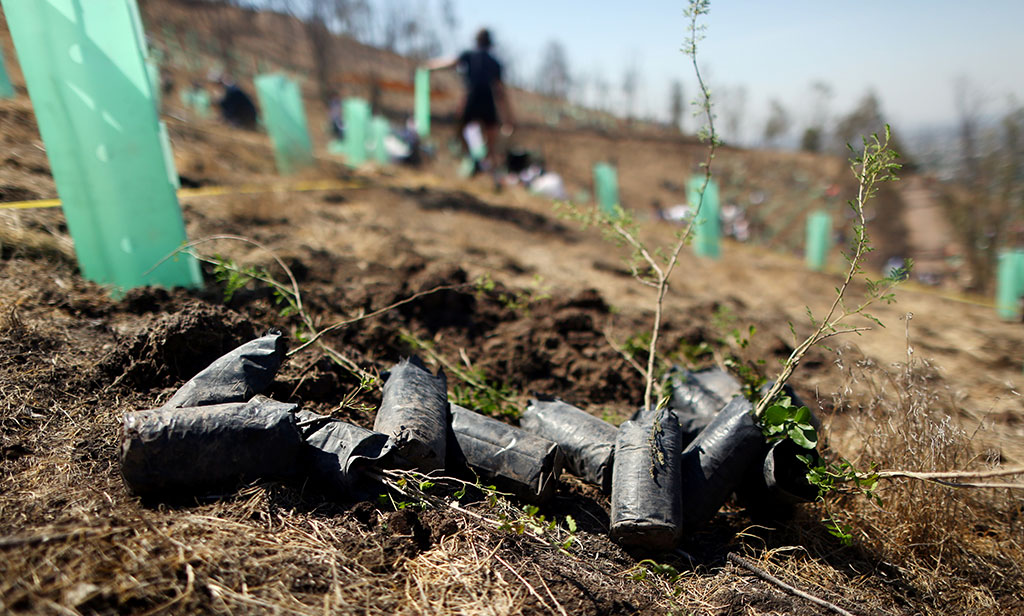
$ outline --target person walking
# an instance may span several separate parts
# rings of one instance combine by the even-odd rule
[[[499,130],[508,137],[514,129],[514,118],[502,77],[502,66],[491,53],[492,39],[488,29],[481,29],[475,36],[476,48],[465,51],[456,58],[440,58],[428,62],[424,68],[431,71],[455,68],[462,74],[467,89],[458,127],[459,136],[467,155],[470,149],[465,135],[467,126],[474,123],[479,125],[488,151],[481,168],[490,172],[498,183],[496,172],[499,159],[497,149]]]

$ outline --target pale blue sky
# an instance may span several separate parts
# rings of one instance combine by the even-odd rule
[[[849,111],[870,87],[878,94],[888,119],[897,129],[910,130],[923,125],[949,122],[955,115],[953,80],[965,74],[986,101],[983,109],[991,114],[1005,110],[1009,95],[1024,103],[1024,0],[988,0],[971,3],[949,0],[724,0],[712,1],[710,15],[705,18],[706,36],[698,51],[699,64],[723,103],[732,89],[742,85],[747,90],[746,121],[742,129],[746,142],[761,132],[770,98],[778,98],[793,115],[795,126],[801,126],[809,113],[810,82],[822,79],[835,90],[828,107],[833,116]],[[477,27],[491,27],[499,44],[514,54],[515,70],[532,81],[544,45],[555,38],[565,45],[573,74],[603,75],[618,102],[624,70],[631,61],[640,66],[643,77],[640,111],[667,118],[668,83],[681,78],[689,101],[697,90],[691,65],[680,49],[687,33],[683,0],[517,0],[510,2],[454,0],[460,23],[459,45],[468,46]]]

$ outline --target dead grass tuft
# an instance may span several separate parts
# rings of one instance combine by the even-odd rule
[[[911,479],[890,479],[880,483],[881,506],[860,497],[849,496],[840,501],[836,511],[854,526],[856,539],[870,553],[908,578],[939,613],[973,613],[995,610],[1024,591],[1024,531],[1021,524],[1024,497],[1007,489],[957,488]],[[881,470],[939,471],[988,469],[1000,462],[1000,452],[979,446],[979,429],[967,432],[957,418],[963,415],[932,364],[915,357],[908,338],[907,361],[886,367],[847,351],[840,354],[840,364],[847,382],[835,398],[835,408],[843,414],[847,427],[832,439],[838,452],[859,452],[850,459],[859,470],[867,470],[873,462]]]
[[[6,255],[15,255],[28,258],[43,258],[54,259],[75,264],[74,248],[70,236],[58,230],[56,213],[50,212],[34,212],[2,211],[0,215],[0,252]]]
[[[490,548],[490,536],[481,536],[481,530],[468,528],[445,538],[433,548],[402,565],[408,576],[405,581],[405,599],[402,613],[419,614],[457,614],[490,616],[521,613],[528,589],[499,564],[497,553],[502,544]]]

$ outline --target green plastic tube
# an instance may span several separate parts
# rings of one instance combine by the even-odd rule
[[[374,116],[371,123],[371,128],[374,158],[378,163],[385,164],[389,162],[389,157],[385,147],[385,140],[390,132],[390,124],[386,118],[382,116]]]
[[[173,160],[168,160],[169,144],[158,120],[146,65],[144,36],[135,0],[30,0],[1,0],[21,65],[83,277],[113,287],[115,294],[129,288],[146,285],[201,286],[199,264],[186,254],[163,260],[187,240],[174,186]]]
[[[415,73],[414,92],[414,122],[418,133],[421,138],[427,138],[430,134],[430,72],[426,69],[422,68],[418,68]]]
[[[1024,250],[1018,249],[1013,252],[1014,255],[1017,262],[1016,270],[1018,275],[1018,288],[1020,295],[1024,296]]]
[[[8,99],[14,97],[15,93],[7,72],[2,50],[0,50],[0,99]]]
[[[996,297],[996,307],[999,317],[1005,320],[1016,320],[1021,317],[1020,308],[1020,300],[1024,292],[1024,254],[1020,251],[1002,251],[998,257]]]
[[[259,75],[254,81],[261,110],[263,124],[271,138],[274,148],[276,166],[281,174],[290,174],[315,164],[306,118],[300,92],[297,84],[282,74]]]
[[[705,175],[695,175],[687,182],[687,199],[691,208],[695,211],[700,203],[700,210],[694,225],[694,252],[699,256],[716,259],[720,257],[720,220],[719,215],[720,207],[718,186],[713,180],[709,180],[705,189]],[[703,201],[700,200],[703,189]]]
[[[616,209],[619,205],[619,193],[616,168],[607,163],[601,162],[594,165],[594,190],[599,207],[605,213],[609,215],[616,215]]]
[[[367,160],[367,150],[366,143],[368,135],[368,126],[371,115],[370,105],[366,100],[355,98],[350,98],[343,101],[344,143],[344,150],[348,163],[352,165],[359,165]]]
[[[806,233],[805,256],[807,267],[814,271],[821,271],[825,268],[831,245],[831,216],[825,211],[815,211],[808,216],[806,226]]]

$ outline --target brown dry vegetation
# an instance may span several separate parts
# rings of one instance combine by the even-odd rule
[[[845,548],[821,523],[826,507],[811,503],[780,520],[757,519],[733,503],[681,546],[696,562],[675,554],[653,557],[676,568],[678,577],[607,540],[607,498],[568,477],[542,515],[561,521],[570,514],[581,528],[568,554],[528,534],[491,528],[522,515],[511,503],[496,506],[473,492],[459,505],[404,508],[323,495],[303,485],[255,484],[220,499],[173,506],[140,503],[122,484],[117,463],[119,419],[127,411],[152,407],[215,357],[272,325],[294,333],[298,321],[281,316],[266,288],[252,283],[226,302],[208,267],[205,291],[142,289],[117,302],[75,271],[60,210],[0,211],[0,611],[19,613],[547,614],[827,614],[727,563],[727,553],[742,554],[779,578],[858,614],[1008,614],[1024,610],[1021,491],[960,489],[900,479],[883,484],[881,507],[853,494],[829,501],[826,511],[854,528],[854,545]],[[353,171],[326,159],[304,177],[358,180],[363,187],[316,192],[186,198],[182,206],[190,238],[237,233],[262,242],[294,270],[308,308],[320,327],[443,284],[456,287],[330,334],[326,341],[372,372],[415,350],[409,336],[431,344],[437,357],[509,388],[518,406],[532,390],[558,394],[598,415],[621,420],[641,402],[643,383],[613,347],[648,327],[652,297],[629,276],[619,253],[599,237],[555,216],[550,203],[515,190],[494,196],[485,183],[455,180],[452,164],[444,155],[423,171],[369,168]],[[830,455],[891,469],[944,470],[1024,463],[1020,325],[996,322],[991,310],[910,287],[899,291],[900,304],[876,311],[889,328],[846,341],[835,353],[817,349],[804,362],[793,385],[825,420]],[[664,350],[668,359],[705,367],[732,353],[770,373],[793,345],[788,323],[806,330],[805,306],[819,312],[837,281],[833,274],[810,274],[790,255],[728,242],[723,259],[712,264],[685,254],[667,301]],[[541,149],[574,189],[589,185],[590,165],[607,149],[617,150],[625,200],[642,213],[650,199],[673,196],[662,180],[679,181],[702,150],[691,142],[572,131],[525,127],[522,144]],[[192,118],[169,121],[179,171],[202,185],[265,183],[274,173],[267,139]],[[813,188],[842,178],[842,164],[831,159],[725,150],[716,161],[725,193],[765,189],[783,200],[814,204]],[[269,394],[369,427],[378,393],[359,389],[358,379],[312,349],[290,357]],[[1,185],[4,200],[50,197],[55,192],[27,98],[0,102]],[[219,242],[200,249],[282,275],[268,254],[241,243]],[[774,248],[796,247],[803,220],[795,213]],[[758,329],[747,349],[738,348],[728,331],[752,324]],[[644,240],[664,244],[673,230],[645,223]],[[471,282],[483,274],[495,279],[498,288],[481,292]],[[884,225],[879,242],[899,242],[900,232]],[[899,210],[896,196],[875,206]],[[531,301],[510,306],[509,296]]]

